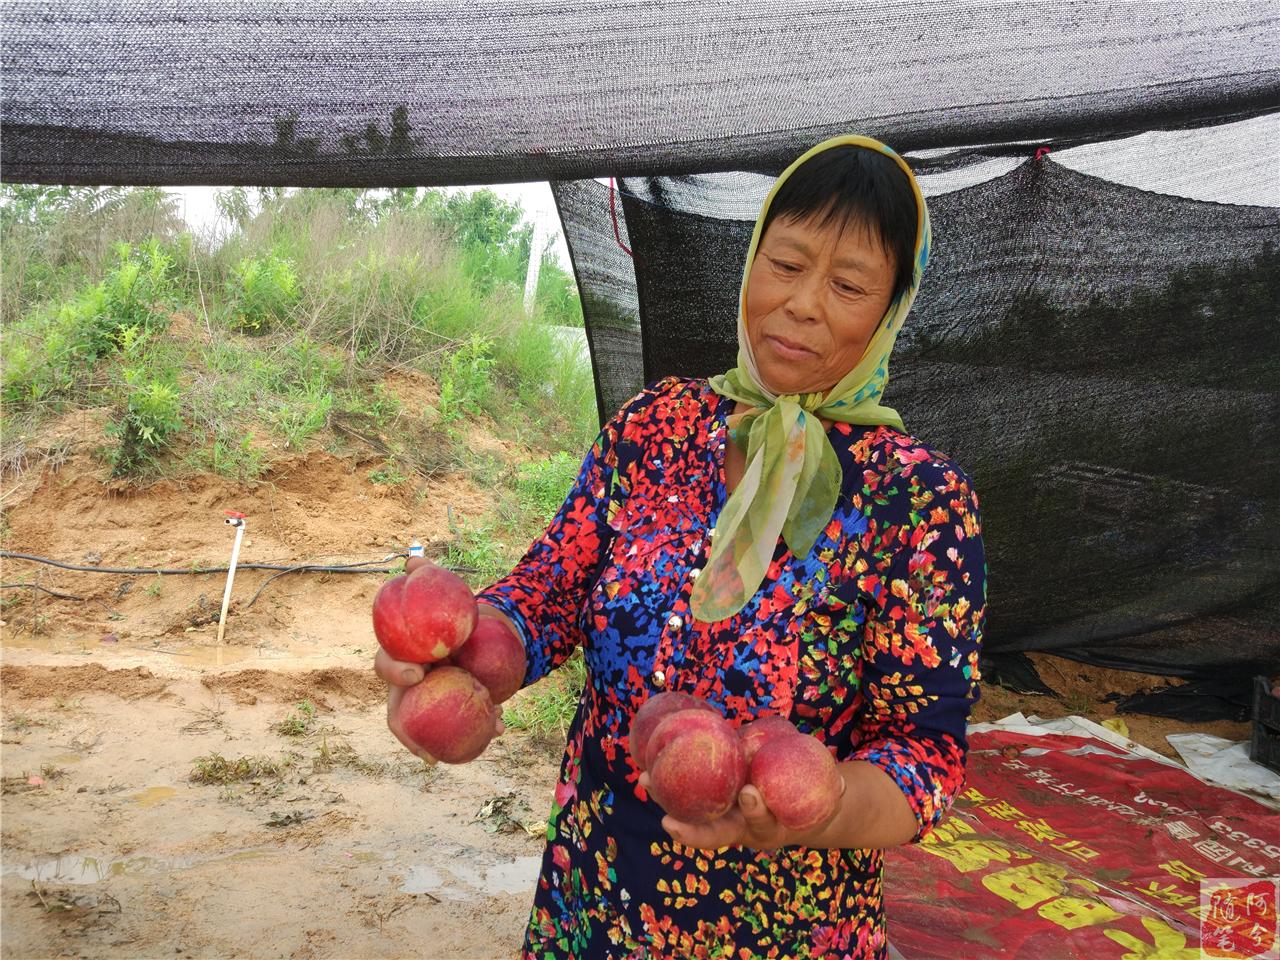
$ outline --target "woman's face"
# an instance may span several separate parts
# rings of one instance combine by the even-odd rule
[[[779,216],[771,222],[760,242],[748,276],[745,317],[747,333],[763,383],[778,395],[825,391],[836,384],[861,360],[867,345],[888,308],[893,289],[895,269],[892,256],[882,248],[877,237],[860,225],[851,223],[842,235],[839,223],[819,228],[817,215],[806,222]]]

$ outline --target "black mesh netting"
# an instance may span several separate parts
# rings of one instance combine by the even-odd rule
[[[1089,0],[921,0],[484,0],[355,0],[333,5],[294,0],[158,0],[119,2],[20,0],[4,5],[3,159],[6,180],[89,184],[412,185],[487,183],[783,167],[813,142],[852,130],[878,137],[900,150],[1032,140],[1060,143],[1273,110],[1280,96],[1275,37],[1280,18],[1271,0]]]
[[[1192,675],[1280,664],[1280,407],[1278,136],[1277,9],[1270,3],[1114,2],[763,3],[753,0],[685,2],[344,4],[339,11],[293,3],[9,4],[4,51],[2,177],[15,182],[415,186],[552,179],[582,296],[602,418],[647,382],[668,373],[708,375],[733,365],[736,298],[752,223],[773,176],[804,149],[837,132],[875,135],[908,156],[928,196],[934,224],[934,256],[894,356],[885,402],[901,412],[910,431],[952,455],[974,478],[982,503],[991,582],[987,651],[1047,650],[1097,663]]]
[[[1002,176],[928,198],[934,227],[934,257],[894,355],[884,402],[900,411],[909,430],[954,456],[971,474],[981,497],[993,595],[989,650],[1051,650],[1114,666],[1146,666],[1174,674],[1249,662],[1280,662],[1277,532],[1280,527],[1280,323],[1280,209],[1212,203],[1148,192],[1076,172],[1049,157],[1023,160]],[[732,202],[733,183],[758,206],[770,179],[747,175],[621,180],[618,198],[634,260],[635,292],[620,290],[615,276],[588,305],[593,335],[623,340],[632,373],[619,381],[620,351],[597,364],[607,409],[648,379],[672,372],[701,377],[735,364],[737,295],[753,219],[707,216],[698,209],[748,215],[752,201]],[[565,212],[587,208],[597,224],[589,240],[570,235],[575,261],[625,257],[613,232],[608,186],[593,181],[556,185]]]

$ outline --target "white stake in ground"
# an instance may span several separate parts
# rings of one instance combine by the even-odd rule
[[[223,641],[226,621],[240,549],[245,530],[246,515],[233,511],[226,511],[227,515],[226,523],[236,528],[236,533],[231,554],[219,621],[217,637],[217,642],[220,646]]]

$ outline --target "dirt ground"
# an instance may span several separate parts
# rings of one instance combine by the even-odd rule
[[[375,647],[367,613],[382,575],[290,575],[274,581],[249,605],[268,573],[241,573],[225,645],[215,643],[221,575],[154,577],[79,573],[40,566],[40,586],[86,599],[69,601],[33,591],[5,591],[0,650],[3,791],[0,882],[4,958],[86,957],[481,958],[514,956],[526,921],[561,747],[508,732],[473,764],[428,766],[401,749],[385,728],[385,693],[369,668]],[[248,487],[212,477],[134,488],[111,483],[89,458],[86,438],[101,433],[89,413],[50,432],[60,453],[5,477],[6,547],[74,563],[183,566],[224,563],[232,540],[222,512],[232,508],[250,516],[242,561],[370,561],[401,550],[411,535],[437,546],[448,537],[447,515],[477,518],[487,509],[486,494],[456,477],[414,489],[377,487],[366,475],[381,459],[364,462],[315,453],[283,461],[261,482]],[[974,720],[997,719],[1017,710],[1050,718],[1076,712],[1099,721],[1116,715],[1102,695],[1157,687],[1163,679],[1032,656],[1057,697],[1023,696],[986,685]],[[1164,734],[1196,729],[1235,739],[1248,737],[1248,724],[1196,724],[1124,715],[1132,739],[1174,757]],[[7,560],[3,580],[11,583],[38,568]]]

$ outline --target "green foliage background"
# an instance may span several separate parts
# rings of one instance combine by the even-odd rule
[[[513,440],[580,457],[597,428],[590,372],[567,329],[583,327],[575,283],[549,250],[543,250],[534,310],[526,317],[521,300],[534,233],[521,208],[490,191],[230,188],[217,192],[217,207],[231,229],[225,237],[197,236],[182,222],[174,197],[158,189],[51,187],[11,184],[0,187],[0,241],[7,263],[0,286],[0,319],[6,344],[0,405],[6,432],[20,437],[54,414],[79,406],[111,406],[112,423],[103,457],[118,475],[170,474],[187,469],[210,469],[247,480],[269,465],[268,445],[301,450],[343,414],[370,418],[394,435],[397,416],[380,381],[391,369],[417,369],[433,377],[441,390],[439,409],[425,412],[445,428],[487,413]]]

